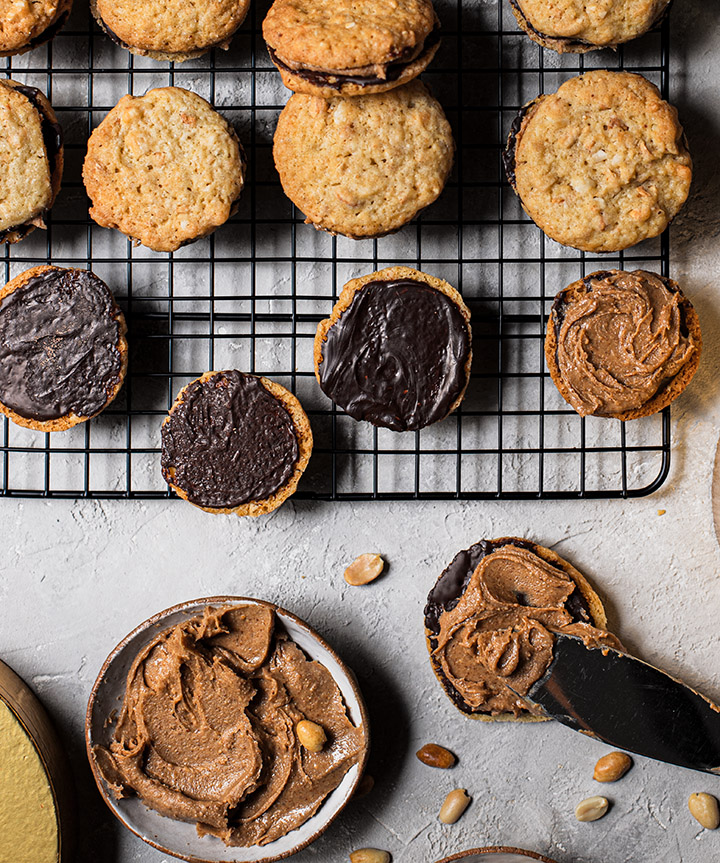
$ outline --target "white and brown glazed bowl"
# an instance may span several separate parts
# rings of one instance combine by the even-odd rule
[[[534,852],[517,848],[501,846],[493,846],[468,850],[442,859],[437,863],[455,863],[461,861],[465,863],[526,863],[530,860],[542,861],[542,863],[557,863],[549,858]]]
[[[94,685],[87,708],[85,731],[87,753],[95,780],[105,803],[128,829],[160,851],[193,863],[269,863],[291,856],[306,847],[322,834],[350,800],[363,773],[369,749],[369,731],[367,710],[354,676],[326,641],[298,617],[272,603],[252,598],[233,596],[216,596],[182,603],[152,616],[126,636],[107,658]],[[145,806],[138,797],[132,796],[118,800],[108,788],[99,771],[92,748],[99,744],[106,746],[110,743],[115,724],[107,719],[119,713],[125,692],[127,675],[136,656],[158,633],[202,612],[206,606],[259,605],[273,609],[281,626],[307,656],[325,666],[342,693],[350,719],[364,729],[364,748],[359,762],[348,771],[340,784],[326,799],[316,814],[298,828],[265,846],[230,847],[214,836],[198,836],[195,825],[163,816]]]

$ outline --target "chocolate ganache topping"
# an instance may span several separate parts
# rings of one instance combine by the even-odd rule
[[[458,554],[442,575],[428,597],[425,615],[433,664],[451,698],[465,712],[491,715],[506,714],[518,716],[532,712],[516,693],[525,694],[546,671],[552,659],[555,633],[578,636],[591,646],[605,645],[621,649],[621,645],[613,635],[595,626],[587,600],[576,583],[551,554],[530,542],[515,538],[483,541]]]
[[[234,370],[215,373],[192,382],[181,393],[162,428],[162,471],[166,480],[186,493],[189,501],[203,507],[230,508],[271,497],[291,478],[299,457],[297,433],[291,417],[281,402],[264,387],[260,378]]]
[[[95,746],[94,753],[99,769],[118,798],[134,793],[148,806],[166,817],[197,822],[198,832],[214,834],[233,846],[264,845],[299,827],[314,814],[352,766],[360,762],[365,746],[365,731],[350,721],[340,690],[325,666],[309,659],[278,625],[273,609],[264,606],[242,605],[205,609],[204,613],[159,633],[137,656],[128,674],[124,702],[108,747]],[[294,729],[305,718],[322,726],[329,740],[319,753],[302,748]]]
[[[448,296],[423,282],[409,279],[368,282],[357,291],[339,319],[329,328],[326,340],[322,345],[322,361],[319,365],[320,384],[324,392],[352,417],[397,431],[417,430],[445,417],[461,395],[467,382],[466,366],[471,346],[468,325],[459,308]]]
[[[555,356],[559,372],[567,391],[566,398],[580,415],[616,415],[639,408],[648,402],[672,380],[698,349],[694,336],[689,332],[684,319],[683,296],[674,283],[655,274],[639,270],[630,273],[618,271],[598,272],[582,281],[583,291],[569,289],[559,295],[553,307],[553,312],[557,346]]]
[[[119,348],[120,332],[119,311],[107,286],[94,274],[85,270],[47,268],[28,279],[0,302],[0,401],[8,408],[24,418],[44,422],[72,415],[90,417],[103,409],[119,383],[122,367],[122,358]]]

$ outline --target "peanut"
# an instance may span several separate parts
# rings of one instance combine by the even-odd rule
[[[453,767],[456,762],[456,758],[454,754],[447,749],[439,745],[433,743],[429,743],[422,746],[416,753],[416,757],[424,764],[431,767],[446,769]]]
[[[688,801],[688,806],[691,814],[700,824],[704,828],[710,830],[717,829],[720,825],[720,809],[717,798],[705,792],[691,794]]]
[[[374,786],[374,779],[370,774],[366,773],[361,777],[353,796],[357,798],[363,797],[371,792]]]
[[[603,817],[608,810],[609,802],[606,797],[594,796],[581,801],[576,807],[575,812],[576,819],[581,822],[589,822],[597,820]]]
[[[326,733],[322,727],[316,723],[309,720],[300,720],[296,726],[296,733],[299,741],[304,748],[311,752],[321,752],[327,740]]]
[[[363,848],[355,851],[350,854],[350,859],[351,863],[390,863],[391,857],[387,851],[370,848]]]
[[[344,576],[346,582],[353,586],[358,586],[368,584],[377,578],[381,573],[384,567],[384,562],[382,558],[379,554],[373,554],[367,553],[359,556],[345,569]]]
[[[440,810],[438,818],[443,824],[453,824],[457,822],[467,808],[471,801],[465,789],[455,789],[448,794]]]
[[[599,782],[615,782],[624,776],[632,766],[633,762],[630,756],[621,752],[615,751],[605,755],[598,760],[594,769],[593,778]]]

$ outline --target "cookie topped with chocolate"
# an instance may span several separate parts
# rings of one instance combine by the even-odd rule
[[[380,4],[366,0],[316,0],[312,4],[291,0],[275,0],[263,23],[263,34],[271,57],[288,89],[326,98],[383,92],[408,82],[421,73],[432,60],[439,46],[439,24],[431,0],[399,0],[391,4]]]
[[[51,40],[64,25],[68,18],[72,7],[72,0],[33,0],[29,2],[22,0],[0,0],[0,20],[2,24],[0,31],[0,56],[9,56],[25,53]]]
[[[115,397],[122,385],[127,365],[126,322],[106,284],[90,271],[41,266],[20,274],[0,291],[0,411],[17,424],[40,431],[62,431],[99,414]]]
[[[182,498],[207,511],[256,516],[273,511],[293,493],[308,462],[312,448],[312,435],[307,417],[296,397],[279,384],[266,378],[229,370],[208,372],[181,389],[162,427],[162,470],[165,480]]]
[[[702,342],[698,316],[674,280],[641,269],[631,272],[611,270],[595,272],[575,282],[557,295],[549,318],[545,346],[545,355],[552,379],[563,397],[580,415],[604,416],[627,420],[650,415],[669,405],[685,388],[697,370],[701,354]]]
[[[353,418],[398,431],[418,430],[447,416],[461,403],[469,379],[472,356],[470,314],[459,293],[445,281],[407,267],[392,267],[352,280],[346,284],[330,316],[319,324],[315,339],[314,352],[316,377],[326,395]]]
[[[602,645],[622,649],[616,637],[607,631],[607,619],[600,599],[582,574],[550,549],[516,537],[505,537],[481,541],[456,556],[430,592],[425,609],[425,628],[433,670],[454,704],[465,713],[479,719],[539,721],[547,717],[533,712],[522,697],[545,673],[552,659],[555,634],[574,635],[592,646]]]
[[[60,189],[64,163],[63,136],[56,116],[49,101],[41,91],[34,87],[7,80],[0,80],[0,182],[2,189],[0,204],[0,242],[15,243],[27,236],[37,227],[45,228],[44,220]]]

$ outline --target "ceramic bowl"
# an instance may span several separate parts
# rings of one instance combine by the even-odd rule
[[[542,863],[555,863],[557,862],[535,852],[511,847],[492,846],[474,849],[459,853],[442,859],[437,863],[455,863],[455,861],[462,861],[462,863],[526,863],[530,860],[542,861]]]
[[[186,602],[154,615],[125,637],[105,661],[91,693],[86,716],[86,747],[95,781],[107,805],[124,825],[142,839],[160,851],[193,863],[270,863],[296,853],[318,838],[338,815],[352,796],[364,769],[369,747],[368,715],[354,676],[328,644],[304,622],[289,612],[269,602],[245,597],[220,596]],[[135,796],[118,800],[108,788],[98,769],[92,750],[96,744],[109,745],[115,726],[107,720],[118,713],[122,704],[128,672],[136,656],[159,632],[201,613],[206,606],[223,606],[236,604],[264,606],[273,609],[281,626],[306,655],[326,667],[342,692],[351,721],[364,727],[365,743],[360,762],[348,771],[340,784],[326,799],[316,814],[298,828],[265,846],[230,847],[214,836],[199,837],[194,824],[168,818],[148,808]]]

